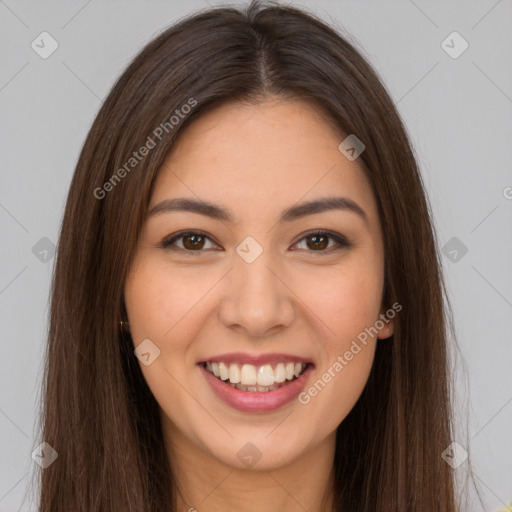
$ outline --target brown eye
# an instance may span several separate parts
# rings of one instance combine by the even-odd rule
[[[200,232],[189,232],[182,232],[165,240],[161,243],[161,247],[165,249],[178,250],[184,252],[202,252],[204,248],[205,250],[217,247],[208,236]],[[205,247],[208,241],[211,243],[212,247]]]
[[[327,253],[349,247],[352,245],[344,236],[334,233],[326,231],[315,231],[317,232],[312,232],[303,237],[295,246],[299,246],[305,240],[305,250],[311,252],[316,252]],[[330,245],[331,240],[334,243]]]
[[[329,239],[327,236],[323,235],[312,235],[305,238],[310,241],[311,241],[311,243],[307,243],[308,248],[312,249],[313,250],[321,250],[327,248],[327,247],[329,243]]]
[[[202,249],[204,245],[204,237],[200,236],[202,235],[193,234],[191,235],[186,235],[182,237],[183,241],[183,246],[187,249],[193,250]]]

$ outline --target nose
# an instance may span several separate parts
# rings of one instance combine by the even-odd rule
[[[252,264],[245,261],[236,254],[234,262],[234,268],[227,274],[219,307],[219,317],[223,325],[252,337],[257,338],[268,336],[291,325],[295,316],[294,295],[286,283],[286,277],[278,265],[272,259],[269,251],[264,251]]]

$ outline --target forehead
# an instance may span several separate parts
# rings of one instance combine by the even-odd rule
[[[197,119],[182,132],[159,172],[149,208],[172,196],[183,195],[206,199],[229,206],[230,202],[245,210],[259,208],[282,210],[283,206],[299,201],[332,195],[344,195],[363,205],[369,216],[376,215],[376,207],[371,188],[362,166],[357,161],[350,161],[339,151],[338,146],[343,138],[321,112],[306,102],[285,100],[271,100],[255,105],[233,102],[220,106]]]

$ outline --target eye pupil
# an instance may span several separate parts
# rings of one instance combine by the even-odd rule
[[[183,236],[183,244],[185,248],[190,249],[200,249],[203,247],[204,243],[204,239],[205,238],[200,235],[196,234],[190,234],[192,235],[187,235]],[[193,240],[190,244],[186,242],[189,240]]]
[[[320,244],[320,246],[316,245],[311,246],[308,241],[308,248],[315,250],[321,249],[325,249],[328,245],[328,237],[324,235],[313,235],[309,237],[308,236],[308,240],[313,240],[313,244]]]

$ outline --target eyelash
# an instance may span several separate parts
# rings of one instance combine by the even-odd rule
[[[316,251],[306,249],[308,252],[329,254],[352,246],[352,245],[344,236],[322,229],[306,233],[294,246],[311,236],[325,236],[334,241],[338,244],[338,246]],[[163,240],[159,246],[164,249],[183,252],[188,254],[201,253],[205,251],[205,249],[200,249],[195,251],[175,246],[176,247],[171,247],[176,241],[191,235],[197,235],[209,240],[216,245],[212,238],[202,231],[191,230],[189,231],[183,231]]]

